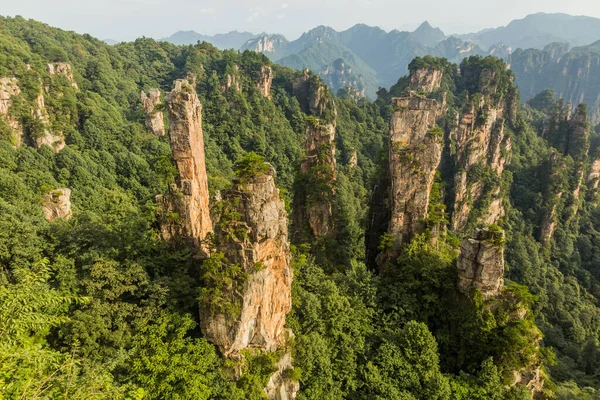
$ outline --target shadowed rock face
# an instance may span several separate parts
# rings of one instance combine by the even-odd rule
[[[164,116],[162,110],[156,110],[157,106],[161,104],[160,95],[160,89],[151,89],[148,95],[142,91],[141,96],[141,100],[146,115],[145,122],[145,127],[157,136],[165,136]]]
[[[423,233],[425,229],[424,221],[428,215],[429,199],[436,171],[439,165],[443,148],[442,137],[433,130],[436,125],[436,120],[441,110],[440,104],[435,100],[411,94],[410,97],[394,98],[393,102],[396,108],[391,121],[389,160],[391,183],[391,218],[388,231],[394,236],[394,243],[390,256],[395,258],[399,253],[401,245],[408,242],[413,235]]]
[[[62,150],[65,146],[65,141],[61,132],[51,132],[50,120],[45,106],[45,102],[43,94],[39,94],[36,99],[36,108],[32,111],[33,115],[40,123],[43,128],[43,132],[33,140],[36,148],[39,148],[43,145],[48,145],[57,152]]]
[[[17,78],[6,78],[0,78],[0,118],[4,118],[10,128],[14,131],[13,140],[13,144],[17,146],[21,144],[23,132],[23,129],[18,120],[17,120],[9,114],[10,108],[12,104],[12,97],[20,94],[21,92],[19,87]]]
[[[488,206],[482,210],[477,223],[485,225],[493,224],[503,217],[505,212],[499,187],[485,188],[475,175],[475,171],[484,165],[493,174],[500,178],[508,161],[511,148],[511,141],[509,136],[505,134],[504,125],[505,118],[512,118],[514,104],[496,95],[497,88],[491,83],[494,79],[494,73],[484,69],[479,77],[479,89],[481,96],[473,99],[470,109],[461,115],[457,115],[456,127],[451,133],[451,137],[456,145],[455,162],[458,169],[454,181],[454,210],[451,221],[451,229],[457,231],[464,230],[468,222],[474,204],[486,196],[489,200]]]
[[[45,194],[42,199],[42,206],[45,218],[47,221],[52,222],[58,219],[69,219],[72,215],[70,198],[71,190],[67,188],[59,188],[51,191]]]
[[[306,132],[305,150],[306,154],[301,163],[301,170],[303,174],[312,175],[314,180],[323,182],[323,185],[318,185],[323,188],[323,193],[316,194],[315,198],[307,200],[306,211],[302,218],[307,218],[314,237],[322,237],[332,234],[334,230],[333,209],[334,182],[336,178],[335,137],[335,126],[332,124],[324,124],[317,120],[307,123]]]
[[[206,172],[201,113],[202,108],[194,88],[185,80],[176,80],[173,89],[166,97],[170,123],[169,136],[174,159],[178,172],[176,183],[172,186],[171,193],[157,198],[160,210],[161,234],[164,240],[170,241],[176,238],[182,238],[191,242],[192,246],[206,253],[206,249],[202,244],[208,233],[212,232],[212,226],[210,218],[208,185]]]
[[[468,295],[475,289],[479,289],[485,298],[490,298],[498,295],[504,283],[503,279],[504,269],[504,248],[503,244],[504,236],[504,232],[493,232],[485,230],[479,230],[474,238],[468,238],[462,241],[460,248],[460,254],[457,261],[457,265],[459,284],[459,290],[463,293]]]
[[[223,193],[223,201],[234,205],[240,217],[223,225],[217,219],[215,232],[219,250],[223,252],[229,265],[239,265],[248,277],[242,289],[238,289],[241,302],[240,312],[237,318],[205,308],[201,308],[201,328],[206,338],[216,345],[226,357],[239,358],[241,350],[251,348],[273,351],[282,346],[285,340],[284,327],[287,313],[291,311],[291,288],[293,273],[290,264],[291,255],[288,238],[288,222],[284,204],[274,181],[275,170],[269,164],[269,170],[242,183],[237,181],[232,189]]]

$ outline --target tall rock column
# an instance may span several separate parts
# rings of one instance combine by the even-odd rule
[[[176,80],[172,91],[165,96],[168,109],[170,122],[169,134],[171,147],[178,172],[169,194],[158,197],[161,227],[161,234],[164,240],[169,241],[179,237],[190,241],[193,247],[207,251],[202,242],[212,230],[209,206],[209,196],[205,160],[201,114],[202,108],[194,88],[185,80]]]
[[[413,235],[423,233],[426,227],[425,221],[428,217],[429,199],[436,171],[440,163],[443,147],[443,131],[436,127],[436,120],[441,110],[440,104],[435,100],[416,95],[412,93],[407,97],[394,98],[393,102],[396,109],[392,116],[390,137],[389,160],[389,169],[391,180],[391,217],[388,230],[394,237],[394,243],[388,255],[393,258],[399,254],[400,247],[411,239]]]
[[[515,98],[507,98],[498,95],[498,88],[495,83],[496,75],[505,71],[499,72],[483,69],[475,79],[479,81],[477,93],[471,95],[467,109],[461,115],[457,115],[457,124],[451,135],[455,148],[455,162],[457,169],[454,182],[454,210],[451,220],[451,230],[460,231],[465,229],[470,219],[472,211],[481,200],[487,199],[485,206],[479,205],[479,217],[475,223],[485,225],[493,224],[505,215],[500,185],[504,169],[509,160],[511,141],[504,128],[505,118],[512,118]]]
[[[292,367],[291,354],[285,352],[286,341],[293,334],[285,328],[286,316],[291,310],[291,290],[293,271],[290,265],[291,257],[288,235],[288,220],[284,203],[274,181],[275,171],[271,165],[266,163],[256,175],[234,180],[233,188],[222,193],[222,201],[215,206],[215,236],[218,252],[204,262],[204,277],[206,287],[201,295],[200,326],[205,337],[217,346],[225,357],[236,360],[243,360],[242,350],[270,352],[283,349],[284,353],[277,365],[278,371],[272,376],[265,390],[269,399],[294,399],[299,387],[298,383],[289,379],[285,372]]]
[[[305,154],[301,162],[301,174],[294,195],[294,241],[303,241],[310,237],[318,238],[325,237],[330,237],[335,234],[334,207],[336,172],[336,153],[335,144],[336,122],[336,110],[333,97],[316,75],[311,75],[307,70],[294,82],[293,90],[304,112],[309,115],[306,120]]]
[[[10,110],[12,103],[12,97],[19,95],[21,91],[19,87],[17,78],[11,77],[12,78],[5,77],[0,79],[0,117],[4,118],[9,128],[13,131],[10,139],[12,143],[18,147],[21,143],[23,134],[23,128],[17,119],[16,119],[10,114]]]

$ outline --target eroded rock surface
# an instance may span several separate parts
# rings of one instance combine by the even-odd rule
[[[468,222],[474,205],[484,198],[488,198],[487,207],[481,208],[479,218],[475,223],[483,225],[487,225],[497,222],[505,213],[499,185],[484,185],[483,174],[495,177],[499,181],[508,162],[511,150],[511,138],[505,134],[504,124],[506,119],[514,117],[515,99],[508,99],[497,95],[497,88],[494,83],[495,73],[489,70],[483,69],[479,77],[479,92],[477,96],[473,96],[469,108],[461,115],[457,116],[456,128],[451,132],[451,138],[455,143],[455,161],[458,171],[455,176],[454,185],[454,210],[451,221],[451,229],[457,231],[464,230]]]
[[[260,91],[264,97],[271,98],[271,89],[272,83],[274,76],[272,68],[269,66],[262,66],[261,72],[257,86]]]
[[[172,91],[166,95],[166,102],[169,114],[170,125],[169,134],[171,147],[178,174],[169,194],[158,196],[161,230],[161,234],[164,240],[170,241],[176,238],[182,238],[188,240],[194,248],[200,249],[206,254],[206,249],[202,242],[206,239],[207,234],[213,230],[210,218],[208,184],[206,171],[201,112],[202,108],[194,88],[185,80],[176,80]]]
[[[411,90],[421,90],[426,93],[430,93],[440,88],[443,75],[443,71],[435,69],[427,68],[419,68],[414,71],[410,74],[409,81],[409,85]]]
[[[485,298],[490,298],[498,295],[504,283],[503,277],[504,271],[504,231],[495,232],[487,230],[479,230],[474,238],[468,238],[462,241],[460,248],[460,254],[457,261],[457,265],[459,284],[459,290],[463,293],[468,295],[475,289],[479,289]]]
[[[36,148],[39,148],[43,145],[47,145],[56,151],[61,151],[65,146],[65,141],[61,132],[53,132],[51,126],[49,116],[45,106],[45,100],[43,94],[39,94],[36,98],[36,106],[32,112],[34,117],[39,121],[41,128],[41,132],[37,132],[33,140]]]
[[[71,190],[67,188],[60,188],[48,192],[42,196],[42,206],[45,218],[47,221],[52,222],[58,219],[69,219],[72,215],[70,196],[71,196]]]
[[[64,75],[68,80],[74,88],[78,88],[78,86],[74,79],[72,71],[72,66],[68,63],[60,62],[55,63],[51,63],[47,65],[47,70],[50,75]]]
[[[388,232],[394,236],[394,244],[390,254],[392,258],[398,255],[401,245],[408,242],[413,235],[423,233],[426,227],[425,222],[428,216],[429,199],[436,171],[440,163],[443,147],[443,133],[440,128],[436,129],[436,120],[440,112],[440,104],[435,100],[416,95],[412,93],[409,97],[393,98],[395,109],[391,122],[389,160],[389,168],[391,179],[391,217]]]
[[[4,118],[7,124],[14,132],[12,138],[11,138],[14,145],[19,146],[22,140],[23,130],[18,120],[13,117],[9,112],[12,104],[12,98],[20,94],[21,92],[19,87],[17,78],[12,77],[12,78],[5,77],[0,79],[0,117]]]
[[[216,220],[215,231],[219,250],[224,253],[226,261],[231,265],[239,265],[247,278],[245,284],[233,294],[241,299],[238,316],[234,317],[207,307],[201,307],[201,328],[206,338],[216,345],[226,357],[239,358],[241,350],[252,348],[268,351],[273,351],[283,346],[285,341],[284,328],[287,313],[291,311],[291,288],[293,272],[290,266],[291,255],[288,239],[288,222],[284,204],[274,181],[275,170],[269,165],[268,171],[245,181],[235,181],[233,189],[222,192],[224,207],[233,207],[240,217],[235,220]]]
[[[145,127],[157,136],[165,136],[165,127],[163,111],[160,107],[162,105],[160,97],[160,89],[151,89],[147,96],[145,92],[141,92],[141,99],[145,114]]]

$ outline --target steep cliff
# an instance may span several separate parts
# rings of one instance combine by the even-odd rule
[[[20,94],[21,91],[18,85],[18,81],[15,77],[9,78],[5,77],[0,79],[0,117],[4,119],[10,132],[6,132],[11,136],[8,138],[13,145],[18,146],[21,144],[23,132],[23,129],[19,121],[10,114],[10,110],[13,102],[12,98]]]
[[[159,207],[161,234],[164,240],[169,241],[178,238],[182,238],[190,242],[194,248],[206,251],[206,246],[202,243],[212,230],[209,206],[209,198],[205,159],[201,112],[202,108],[194,88],[185,80],[176,80],[172,91],[166,95],[166,101],[169,114],[170,126],[169,133],[171,148],[178,172],[169,194],[161,195],[157,197]]]
[[[509,159],[511,148],[511,138],[505,131],[505,121],[516,119],[516,109],[518,101],[512,81],[502,65],[498,69],[486,68],[461,68],[462,80],[464,85],[471,88],[471,92],[462,112],[456,115],[456,121],[450,135],[453,149],[455,169],[454,184],[454,208],[451,221],[451,230],[463,231],[471,220],[476,225],[487,225],[497,222],[505,214],[501,189],[502,174]]]
[[[286,315],[291,309],[291,286],[293,274],[290,264],[291,257],[288,236],[287,213],[274,182],[275,170],[267,163],[265,168],[254,176],[236,180],[232,189],[223,192],[215,217],[215,237],[218,251],[222,252],[224,257],[221,261],[229,271],[239,270],[232,287],[223,288],[222,296],[227,300],[219,301],[213,296],[205,296],[201,311],[201,327],[204,334],[212,343],[216,344],[226,357],[239,358],[241,349],[253,348],[272,352],[283,345]],[[209,287],[217,288],[219,284],[215,278],[215,272],[207,276]],[[231,308],[225,309],[226,302],[231,302]]]
[[[46,221],[52,222],[58,219],[68,219],[72,216],[70,196],[71,196],[71,190],[67,188],[61,188],[52,190],[44,194],[42,198],[42,207]]]
[[[469,295],[475,289],[479,289],[485,298],[490,298],[498,295],[504,284],[503,276],[504,274],[504,231],[479,230],[476,234],[474,238],[467,238],[463,240],[460,246],[460,254],[457,261],[458,281],[459,290],[463,293]]]
[[[390,198],[391,217],[388,232],[394,236],[394,243],[388,255],[393,258],[398,255],[401,245],[408,242],[413,235],[423,233],[426,228],[426,220],[428,216],[429,200],[435,174],[440,162],[443,148],[443,133],[440,128],[436,126],[436,120],[441,110],[440,104],[435,100],[419,96],[412,93],[407,97],[393,99],[395,110],[392,116],[391,123],[389,154],[389,171],[391,179]]]
[[[542,50],[529,49],[525,50],[517,49],[509,58],[510,65],[517,78],[517,82],[524,100],[528,100],[543,90],[549,88],[553,89],[560,98],[566,99],[569,103],[576,105],[583,102],[587,103],[590,110],[590,117],[593,122],[598,122],[600,118],[600,70],[600,41],[586,46],[573,48],[569,51],[562,46],[555,44],[548,45]]]
[[[33,116],[37,120],[39,128],[33,135],[32,139],[37,149],[43,145],[48,145],[56,151],[62,150],[65,146],[65,141],[61,132],[53,132],[50,122],[49,116],[45,106],[45,100],[43,94],[39,94],[35,100],[35,107],[32,111]]]
[[[294,201],[294,222],[295,240],[307,240],[304,230],[307,225],[311,236],[318,238],[332,235],[335,231],[334,210],[334,204],[336,173],[337,168],[335,155],[336,111],[333,97],[327,88],[320,82],[316,76],[304,71],[303,75],[294,82],[294,94],[299,101],[304,111],[310,115],[306,120],[305,140],[304,145],[305,154],[301,161],[301,173],[297,180]]]
[[[74,78],[71,65],[67,63],[61,62],[57,62],[55,63],[51,63],[47,65],[47,71],[51,76],[56,75],[61,75],[65,76],[70,83],[73,88],[79,88]]]
[[[257,87],[260,91],[264,97],[271,98],[271,88],[274,76],[272,68],[269,66],[263,66],[260,73],[258,82],[257,83]]]
[[[145,114],[145,127],[156,136],[165,136],[165,127],[164,118],[160,96],[160,89],[151,89],[147,96],[145,92],[141,92],[141,98],[142,104]]]

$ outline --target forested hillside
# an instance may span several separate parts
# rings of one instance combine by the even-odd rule
[[[598,131],[589,120],[585,103],[573,110],[547,90],[521,107],[514,76],[500,59],[470,56],[458,66],[444,59],[425,57],[411,61],[407,75],[371,102],[345,90],[334,96],[317,74],[274,65],[266,56],[253,52],[221,51],[206,43],[182,46],[146,39],[110,46],[99,40],[19,18],[0,18],[0,398],[197,399],[465,399],[596,398],[599,392],[600,238]]]

